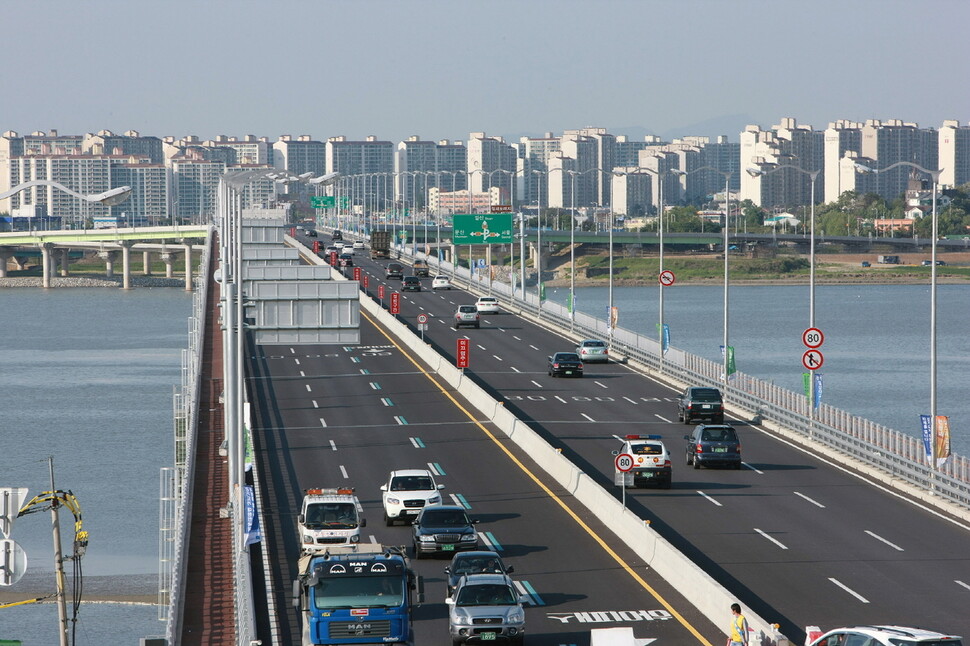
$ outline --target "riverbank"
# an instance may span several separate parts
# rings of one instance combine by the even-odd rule
[[[137,575],[83,576],[83,591],[82,602],[95,603],[158,604],[158,575],[148,574]],[[0,605],[35,599],[44,599],[40,603],[54,603],[56,599],[54,573],[51,571],[28,572],[15,586],[0,588]],[[71,593],[69,576],[67,582],[69,600]]]
[[[50,288],[92,287],[105,287],[120,288],[123,283],[122,277],[118,276],[111,277],[73,276],[63,277],[58,276],[50,278]],[[130,283],[132,287],[148,288],[157,287],[184,287],[185,283],[184,278],[163,278],[147,276],[131,276]],[[0,278],[0,288],[43,288],[43,278],[39,276],[12,276],[10,277]]]

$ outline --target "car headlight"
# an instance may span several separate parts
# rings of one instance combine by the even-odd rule
[[[468,534],[462,535],[460,540],[464,542],[465,542],[477,541],[477,535],[473,533],[472,534]]]
[[[518,624],[524,623],[525,619],[524,610],[520,608],[510,612],[507,618],[507,623]]]
[[[352,535],[350,538],[350,542],[353,543],[357,543],[361,540],[360,539],[359,533],[358,535]]]
[[[308,534],[303,536],[303,543],[313,543],[315,538],[311,535],[309,535]]]
[[[433,542],[436,540],[435,539],[434,535],[418,535],[418,540],[422,542]]]
[[[466,616],[463,612],[455,615],[452,621],[454,625],[459,626],[466,626],[472,624],[470,617]]]
[[[434,496],[428,500],[428,505],[437,504],[441,502],[441,497],[439,496]]]
[[[388,504],[396,505],[401,504],[401,500],[393,497],[388,497],[386,500]]]

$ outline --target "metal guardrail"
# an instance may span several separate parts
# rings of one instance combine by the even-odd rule
[[[204,340],[212,238],[211,231],[195,285],[192,314],[188,322],[188,349],[182,352],[181,383],[173,395],[175,450],[175,466],[160,469],[160,565],[159,569],[158,614],[160,620],[166,620],[166,644],[177,644],[181,634],[188,538],[191,525],[193,479],[190,475],[194,472],[196,431],[198,425],[202,356]]]
[[[792,432],[807,444],[819,444],[930,494],[933,498],[970,511],[970,459],[954,453],[936,470],[929,465],[920,439],[822,403],[813,413],[806,396],[738,371],[732,375],[725,393],[725,404],[745,411],[763,424],[769,423]],[[424,259],[473,293],[493,295],[509,309],[535,318],[576,338],[608,338],[612,349],[654,372],[656,376],[676,383],[723,388],[723,365],[672,347],[661,357],[659,340],[617,326],[610,335],[607,321],[577,311],[572,317],[565,306],[540,300],[535,292],[522,294],[522,289],[513,290],[510,284],[472,275],[467,268],[455,266],[419,252],[414,258]],[[394,248],[400,258],[412,258],[411,249],[399,246]]]

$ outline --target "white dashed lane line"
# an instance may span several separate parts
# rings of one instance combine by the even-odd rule
[[[789,548],[776,539],[772,537],[764,531],[757,528],[753,530],[768,540],[772,542],[782,549],[786,550]]]
[[[809,497],[799,492],[795,491],[794,494],[811,503],[815,505],[820,508],[825,508],[825,505],[824,505]]]
[[[880,536],[869,530],[865,530],[866,534],[880,541],[896,550],[901,552],[905,550],[901,547]]]

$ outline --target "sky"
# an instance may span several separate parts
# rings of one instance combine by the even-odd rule
[[[397,142],[415,134],[424,140],[466,140],[470,131],[516,139],[596,126],[638,139],[647,133],[670,137],[725,134],[734,143],[747,124],[770,128],[786,116],[821,130],[834,120],[898,119],[938,128],[944,119],[970,120],[970,37],[970,3],[966,0],[514,0],[238,0],[4,0],[2,13],[7,28],[0,81],[0,131],[57,131],[62,134],[135,130],[144,135],[255,136],[308,135],[320,141],[341,134],[354,141],[370,135]]]

